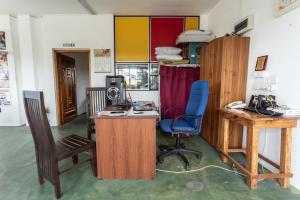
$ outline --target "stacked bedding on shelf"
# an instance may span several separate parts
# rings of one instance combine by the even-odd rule
[[[172,47],[156,47],[155,49],[156,59],[159,61],[163,60],[178,61],[182,60],[183,58],[180,54],[182,50],[180,48]]]
[[[205,31],[201,30],[188,30],[183,32],[178,36],[176,41],[176,45],[181,43],[194,42],[209,42],[215,38],[215,37],[212,33],[212,32]]]

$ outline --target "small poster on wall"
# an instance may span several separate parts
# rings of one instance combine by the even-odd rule
[[[5,33],[4,31],[0,31],[0,50],[6,50]]]
[[[110,73],[111,71],[111,50],[109,49],[95,49],[94,52],[95,65],[95,69],[94,72],[97,73]]]
[[[4,31],[0,31],[0,50],[6,50],[6,43],[5,32]]]
[[[0,87],[0,106],[5,105],[11,105],[11,100],[10,93],[8,88],[4,89],[1,89]]]
[[[10,91],[9,78],[9,72],[7,54],[9,53],[5,52],[0,52],[0,106],[3,105],[11,105]]]

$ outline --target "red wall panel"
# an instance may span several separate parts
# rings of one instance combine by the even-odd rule
[[[156,61],[155,54],[155,48],[159,46],[175,46],[176,39],[179,34],[184,31],[184,17],[169,18],[165,17],[154,17],[152,18],[151,19],[151,59],[152,61]]]

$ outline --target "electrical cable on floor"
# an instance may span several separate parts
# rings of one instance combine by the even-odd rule
[[[243,174],[239,172],[225,168],[220,166],[214,165],[208,165],[201,168],[187,171],[172,171],[166,170],[156,169],[157,171],[162,172],[175,174],[179,174],[190,173],[202,171],[209,168],[214,168],[221,169],[225,171],[232,172],[230,173],[238,174],[245,177],[246,175]]]
[[[247,176],[243,174],[234,170],[230,170],[219,166],[213,165],[209,165],[198,169],[186,171],[179,171],[181,172],[176,171],[172,171],[166,170],[156,169],[156,171],[175,174],[180,174],[189,173],[198,172],[209,168],[213,168],[222,169],[222,170],[230,172],[235,174],[236,176],[237,174],[241,176],[245,177]],[[257,180],[257,182],[260,182],[264,180],[265,179],[261,179]]]

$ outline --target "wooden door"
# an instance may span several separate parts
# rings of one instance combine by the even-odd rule
[[[214,40],[205,47],[201,49],[201,58],[200,79],[207,80],[209,81],[209,94],[208,103],[203,122],[203,131],[202,136],[208,143],[216,147],[218,147],[220,123],[220,116],[217,108],[220,108],[231,102],[239,100],[245,100],[247,77],[247,71],[249,47],[249,38],[241,37],[222,37]],[[242,142],[242,127],[238,125],[234,125],[230,124],[230,148],[241,148]]]
[[[76,86],[75,77],[76,73],[75,68],[75,60],[72,58],[61,54],[57,54],[58,70],[59,83],[58,90],[59,88],[60,102],[60,111],[61,125],[66,123],[72,120],[77,117],[77,113],[76,92]]]
[[[249,50],[250,38],[244,37],[223,37],[223,50],[222,69],[221,88],[220,95],[221,93],[220,103],[220,107],[224,107],[229,103],[240,100],[245,102],[246,94],[247,79],[248,69],[248,60]],[[243,131],[243,127],[241,125],[234,123],[230,123],[230,135],[231,135],[229,144],[230,148],[242,148]],[[219,122],[219,129],[221,128],[221,124]]]
[[[218,137],[217,139],[218,125],[219,121],[218,112],[216,108],[220,107],[219,102],[220,104],[220,98],[221,76],[221,70],[222,54],[219,52],[222,51],[222,40],[217,39],[201,49],[201,57],[200,79],[209,81],[209,92],[208,103],[204,117],[203,122],[203,131],[202,135],[205,140],[212,145],[215,146],[217,145]]]

